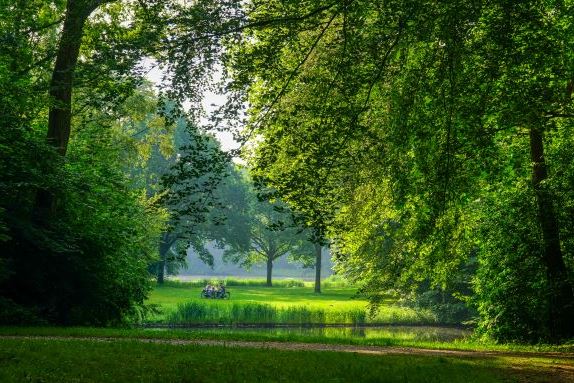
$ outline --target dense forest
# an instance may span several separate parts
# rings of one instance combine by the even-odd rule
[[[280,257],[321,270],[321,249],[329,246],[337,273],[360,286],[375,309],[387,294],[474,325],[476,333],[497,341],[557,342],[574,337],[574,4],[569,1],[341,1],[123,0],[3,0],[0,9],[0,323],[109,325],[136,322],[146,315],[145,300],[153,285],[184,266],[189,247],[207,264],[214,262],[206,244],[217,244],[228,261],[244,266],[266,264],[268,285],[272,284],[273,262]],[[240,148],[224,152],[216,137],[219,131],[232,132]],[[207,111],[204,102],[207,91],[225,95],[225,104]],[[162,81],[152,84],[148,75],[151,66],[160,70]]]

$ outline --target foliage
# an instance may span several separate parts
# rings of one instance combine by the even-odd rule
[[[258,177],[293,209],[309,217],[322,216],[338,257],[339,269],[354,281],[360,281],[375,305],[388,290],[405,297],[436,290],[455,305],[470,304],[478,310],[481,329],[498,340],[558,340],[571,335],[574,304],[571,279],[570,226],[559,206],[570,206],[570,174],[560,170],[571,166],[557,159],[571,158],[564,146],[573,115],[571,63],[574,57],[565,47],[572,45],[571,4],[545,3],[469,2],[437,3],[358,1],[327,4],[316,0],[297,10],[292,2],[272,1],[250,13],[253,22],[272,17],[297,19],[284,28],[244,31],[245,38],[229,50],[226,57],[232,85],[250,104],[247,134],[253,144],[246,156]]]
[[[12,42],[3,45],[0,57],[0,83],[2,87],[2,121],[0,169],[3,175],[0,195],[2,238],[0,292],[2,296],[2,321],[10,323],[45,321],[61,323],[108,324],[138,317],[150,287],[147,276],[147,264],[155,255],[155,240],[166,218],[164,210],[138,190],[133,189],[125,171],[134,157],[133,151],[123,145],[129,135],[116,126],[118,108],[98,109],[88,103],[76,106],[83,112],[75,115],[74,123],[77,128],[74,132],[68,157],[62,158],[45,142],[46,118],[50,103],[46,96],[51,62],[54,54],[63,2],[36,2],[3,3],[0,11],[1,37]],[[39,189],[47,191],[56,197],[57,202],[48,222],[40,219],[34,210]],[[110,77],[102,74],[96,80],[107,81]]]
[[[224,248],[224,261],[230,261],[248,269],[254,264],[267,263],[267,284],[271,286],[271,276],[273,261],[287,254],[294,261],[302,259],[306,260],[312,252],[312,244],[307,240],[311,237],[305,229],[293,222],[292,215],[286,205],[279,200],[271,201],[259,199],[249,176],[244,170],[234,169],[217,192],[221,207],[216,213],[225,217],[225,224],[212,229],[212,238],[220,248]]]
[[[176,150],[174,154],[166,158],[162,155],[159,147],[155,149],[144,169],[148,193],[156,193],[170,212],[169,226],[162,236],[159,248],[160,260],[151,267],[154,274],[158,276],[158,282],[163,283],[163,272],[174,275],[186,264],[187,249],[191,247],[198,252],[200,259],[208,264],[213,264],[211,255],[204,250],[203,244],[212,237],[211,231],[226,219],[214,212],[220,204],[217,198],[216,192],[222,181],[229,173],[229,158],[221,149],[215,138],[201,131],[191,123],[181,119],[177,122],[175,146]]]

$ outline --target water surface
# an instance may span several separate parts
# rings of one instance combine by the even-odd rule
[[[245,327],[241,328],[233,327],[220,327],[192,328],[181,331],[187,331],[211,333],[245,333],[279,335],[286,335],[346,339],[365,339],[369,340],[386,339],[438,342],[451,342],[455,340],[461,340],[470,336],[472,331],[466,329],[449,327],[427,326],[370,326],[366,327],[267,327]]]

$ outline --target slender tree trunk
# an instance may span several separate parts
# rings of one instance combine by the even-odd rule
[[[161,239],[159,249],[160,260],[158,261],[157,266],[156,274],[157,278],[157,283],[161,285],[164,283],[165,272],[166,264],[166,260],[167,254],[171,247],[173,243],[169,237],[170,237],[168,233],[163,233]]]
[[[159,285],[163,285],[164,281],[165,273],[165,268],[166,264],[165,259],[161,259],[158,263],[157,268],[157,273],[156,278],[157,276],[157,284]]]
[[[272,287],[272,277],[273,261],[272,257],[268,257],[267,259],[267,263],[266,286],[268,287]]]
[[[315,267],[315,281],[314,292],[317,293],[321,293],[321,273],[322,251],[322,247],[319,243],[315,243],[315,252],[316,256]]]
[[[542,183],[547,179],[547,170],[544,156],[543,133],[537,129],[530,129],[530,147],[533,166],[532,173],[532,182],[536,194],[539,224],[542,232],[544,245],[543,261],[546,267],[549,287],[549,302],[550,306],[549,315],[549,325],[553,341],[574,336],[574,296],[571,284],[569,282],[566,268],[561,250],[559,228],[551,196]]]

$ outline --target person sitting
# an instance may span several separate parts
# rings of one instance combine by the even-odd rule
[[[217,293],[218,297],[223,298],[225,297],[226,290],[224,285],[222,284],[220,284]]]
[[[210,298],[212,296],[213,288],[211,285],[212,284],[207,284],[203,291],[204,291],[204,296],[208,298]]]

